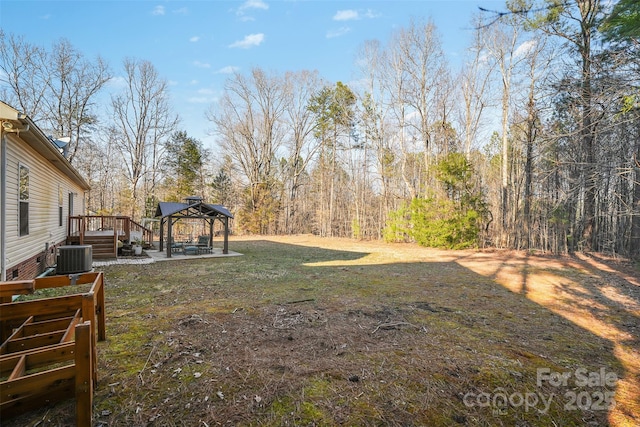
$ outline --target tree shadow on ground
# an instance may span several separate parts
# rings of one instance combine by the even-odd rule
[[[640,416],[640,285],[637,269],[628,262],[610,259],[598,254],[579,254],[557,257],[508,252],[503,255],[476,253],[461,257],[457,262],[494,280],[509,290],[541,305],[593,334],[610,342],[613,347],[612,352],[625,369],[617,384],[616,397],[618,404],[609,417],[613,425],[634,425]]]

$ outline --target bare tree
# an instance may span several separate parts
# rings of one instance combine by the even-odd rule
[[[446,147],[438,147],[432,146],[436,139],[433,134],[437,123],[442,123],[446,116],[446,110],[442,101],[447,98],[444,94],[448,91],[448,68],[437,29],[432,22],[416,22],[412,21],[407,29],[399,29],[395,41],[391,48],[404,58],[402,62],[407,79],[403,94],[403,102],[410,110],[412,118],[406,122],[412,130],[412,134],[423,145],[424,166],[428,167],[431,161],[430,157],[433,152],[441,150],[446,151]]]
[[[89,182],[91,186],[91,191],[88,196],[87,205],[90,212],[98,214],[112,215],[122,212],[129,207],[129,203],[123,203],[124,195],[122,189],[126,188],[125,171],[120,160],[121,156],[115,146],[110,142],[115,139],[110,137],[109,128],[103,128],[91,139],[85,142],[78,150],[77,157],[79,161],[78,167],[82,174]]]
[[[267,232],[274,214],[274,200],[271,184],[274,172],[273,163],[277,151],[283,142],[285,133],[281,123],[287,100],[285,86],[281,77],[267,75],[261,68],[254,68],[248,77],[236,72],[225,84],[225,91],[218,104],[209,109],[207,116],[214,126],[214,132],[219,138],[220,146],[240,167],[244,174],[248,187],[248,198],[243,211],[243,221],[255,232]]]
[[[97,119],[94,108],[96,95],[111,78],[107,64],[99,57],[93,62],[88,61],[67,40],[61,40],[53,45],[53,49],[49,57],[47,68],[52,74],[46,82],[51,95],[44,100],[47,107],[48,122],[54,125],[55,137],[71,137],[68,149],[68,159],[72,163],[82,140],[89,129],[97,124]]]
[[[38,122],[55,137],[69,137],[70,141],[67,148],[68,161],[73,162],[78,149],[97,122],[97,117],[95,111],[97,95],[112,76],[105,61],[98,57],[93,61],[87,59],[66,40],[62,39],[53,44],[51,52],[25,42],[23,38],[5,34],[0,32],[0,51],[1,67],[6,77],[3,94],[8,101]]]
[[[364,179],[362,195],[362,203],[363,209],[362,222],[369,222],[369,231],[365,228],[361,234],[379,237],[386,222],[387,213],[392,209],[392,198],[391,191],[393,179],[398,176],[395,170],[395,161],[397,157],[391,145],[391,139],[387,134],[387,125],[388,105],[382,102],[384,95],[381,76],[382,58],[383,53],[381,43],[376,40],[371,40],[364,43],[359,49],[356,62],[362,75],[363,86],[359,97],[360,111],[359,118],[360,146],[366,150],[363,158]],[[370,146],[372,150],[372,171],[369,175],[369,156],[366,152]],[[368,213],[364,212],[368,206]]]
[[[111,102],[114,123],[111,130],[116,145],[123,159],[132,202],[130,208],[130,215],[135,218],[142,210],[142,200],[139,193],[141,180],[147,176],[152,185],[148,187],[152,189],[163,158],[162,146],[165,140],[176,127],[180,119],[171,112],[166,81],[160,78],[155,68],[150,62],[131,59],[124,59],[124,66],[126,87],[118,94],[112,96]]]
[[[458,78],[463,108],[460,112],[461,116],[463,146],[465,154],[469,159],[472,147],[482,124],[482,120],[485,115],[487,108],[491,106],[490,96],[491,88],[491,79],[495,66],[495,61],[487,61],[483,38],[484,31],[478,19],[473,43],[469,50],[471,57],[464,65]]]
[[[391,133],[390,140],[396,150],[400,151],[399,167],[401,176],[409,196],[413,200],[420,192],[419,173],[413,173],[411,165],[411,158],[416,149],[414,142],[407,132],[410,110],[404,101],[404,95],[407,90],[409,76],[405,73],[407,59],[399,52],[391,47],[382,52],[380,56],[381,66],[380,75],[382,98],[380,102],[384,103],[389,112],[390,122],[394,124],[388,129]],[[395,34],[395,38],[400,37]]]
[[[388,106],[397,127],[395,139],[401,155],[400,169],[411,199],[426,192],[428,176],[428,169],[432,153],[448,148],[434,146],[434,132],[446,129],[448,118],[447,94],[451,88],[447,78],[448,68],[441,46],[441,42],[433,23],[412,22],[408,28],[400,28],[392,35],[390,43],[380,56],[381,66],[380,76],[384,93],[384,101]],[[446,141],[448,137],[440,137],[439,141]],[[421,154],[421,161],[415,156]]]
[[[47,54],[44,48],[33,45],[24,40],[24,37],[20,37],[0,31],[0,67],[3,71],[0,75],[2,86],[2,98],[14,107],[19,109],[33,119],[39,121],[44,118],[45,113],[43,104],[46,97],[47,85],[45,84],[47,77],[43,72],[42,64],[46,63]]]
[[[529,248],[534,247],[536,241],[541,242],[540,236],[535,236],[532,229],[533,217],[536,158],[543,153],[543,134],[542,122],[544,115],[544,95],[548,92],[542,89],[549,74],[547,70],[553,58],[547,50],[548,37],[541,36],[529,40],[521,46],[524,61],[521,76],[526,89],[521,91],[513,97],[515,106],[512,125],[514,164],[518,163],[522,165],[514,168],[514,172],[518,171],[518,176],[513,181],[522,181],[522,196],[515,196],[512,201],[516,206],[517,214],[514,218],[514,245],[519,248]],[[541,191],[536,192],[541,196]]]
[[[284,145],[287,150],[285,180],[283,188],[287,190],[284,203],[285,208],[284,227],[288,233],[292,233],[303,225],[300,221],[303,216],[297,217],[298,192],[301,185],[301,177],[307,171],[309,166],[320,146],[318,139],[313,137],[313,133],[315,124],[309,109],[309,102],[314,93],[321,84],[317,72],[302,71],[297,73],[286,73],[285,78],[285,85],[287,97],[283,119],[290,131]]]
[[[501,226],[501,243],[508,246],[510,237],[512,236],[513,216],[509,217],[509,206],[515,206],[511,197],[510,189],[512,178],[510,174],[511,158],[510,137],[509,133],[510,123],[510,112],[514,88],[512,82],[514,71],[524,57],[517,50],[518,46],[521,41],[519,27],[511,15],[503,18],[492,25],[483,29],[485,48],[491,59],[496,65],[501,83],[501,179],[501,206],[500,210]],[[514,209],[510,212],[514,215]]]
[[[596,145],[598,125],[598,106],[594,104],[593,91],[594,56],[592,45],[597,32],[597,27],[602,18],[603,8],[600,0],[574,0],[557,3],[547,0],[549,7],[536,14],[533,23],[541,30],[566,42],[570,52],[576,54],[579,59],[578,81],[575,88],[579,95],[576,100],[576,107],[579,112],[578,143],[580,147],[579,171],[577,199],[583,202],[576,204],[576,228],[574,234],[581,237],[574,242],[580,247],[598,250],[597,236],[594,232],[596,223],[596,198],[598,182],[596,171]]]

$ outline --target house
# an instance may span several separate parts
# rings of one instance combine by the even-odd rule
[[[88,183],[68,161],[54,141],[45,135],[30,118],[0,100],[0,179],[0,281],[32,279],[56,263],[56,248],[66,242],[68,217],[82,215],[85,211],[85,196],[90,188]]]

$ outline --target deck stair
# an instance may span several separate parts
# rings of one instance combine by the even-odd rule
[[[84,240],[83,244],[92,246],[92,252],[93,258],[112,258],[117,257],[117,243],[115,239],[114,235],[95,235],[87,234],[84,236]]]

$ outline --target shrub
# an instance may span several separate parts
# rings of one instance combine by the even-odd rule
[[[473,173],[472,166],[462,154],[456,153],[451,153],[436,165],[436,176],[443,185],[446,196],[422,198],[414,198],[409,204],[405,203],[396,211],[391,212],[383,233],[385,240],[390,241],[414,241],[423,246],[453,249],[477,247],[482,223],[487,211],[481,193],[472,183]]]

